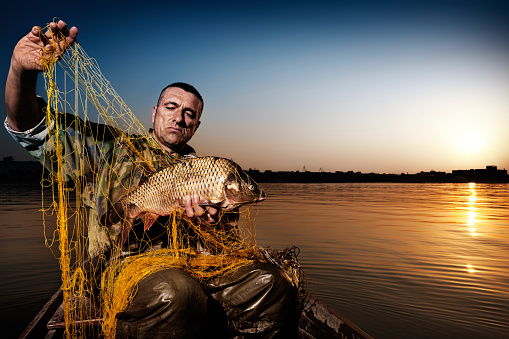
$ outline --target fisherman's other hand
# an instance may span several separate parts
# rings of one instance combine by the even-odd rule
[[[11,61],[11,68],[15,71],[21,72],[24,71],[43,71],[43,66],[42,59],[47,58],[53,54],[55,54],[56,59],[59,60],[64,52],[75,42],[78,32],[77,28],[73,27],[69,30],[65,22],[61,20],[57,23],[51,22],[48,29],[43,33],[41,27],[35,25],[31,31],[18,42],[14,49]]]
[[[184,199],[184,206],[187,217],[194,223],[198,225],[209,225],[214,224],[218,222],[220,216],[219,209],[209,206],[203,207],[199,205],[200,199],[198,195],[194,195],[192,196],[186,196]]]

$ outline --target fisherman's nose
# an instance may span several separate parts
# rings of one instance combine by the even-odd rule
[[[179,110],[178,110],[173,114],[172,119],[172,120],[176,122],[176,123],[180,125],[184,119],[183,116],[183,112]]]

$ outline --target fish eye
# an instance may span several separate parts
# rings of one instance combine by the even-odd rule
[[[248,189],[252,191],[253,190],[255,189],[254,185],[250,185],[249,184]]]

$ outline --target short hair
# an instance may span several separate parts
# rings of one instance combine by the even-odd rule
[[[200,100],[201,104],[201,110],[197,113],[201,114],[203,110],[204,104],[204,103],[203,99],[201,95],[195,87],[189,84],[181,82],[175,82],[165,87],[161,92],[158,99],[157,106],[159,106],[162,96],[166,89],[173,87],[176,87],[193,94],[194,95]]]

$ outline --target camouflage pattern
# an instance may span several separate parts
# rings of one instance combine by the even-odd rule
[[[153,138],[149,136],[129,138],[129,142],[121,139],[117,140],[112,148],[105,158],[100,161],[91,198],[89,202],[90,215],[89,228],[94,231],[89,233],[89,251],[91,255],[96,255],[111,248],[111,241],[118,241],[119,229],[112,229],[111,233],[100,223],[100,219],[114,204],[139,185],[141,178],[148,175],[153,171],[166,166],[176,159],[157,147]],[[190,147],[186,147],[187,155],[194,155],[194,150]]]
[[[83,120],[71,114],[56,114],[56,121],[47,122],[48,132],[46,139],[38,144],[26,146],[27,150],[51,172],[56,173],[57,156],[55,146],[58,140],[63,144],[63,159],[62,170],[65,181],[74,182],[81,191],[81,200],[88,212],[88,247],[90,256],[94,257],[108,250],[118,238],[118,233],[108,230],[100,224],[101,216],[114,204],[130,191],[137,186],[141,178],[152,171],[168,165],[175,159],[160,148],[150,133],[145,136],[128,136],[112,127]],[[195,155],[194,150],[187,144],[182,155]]]

